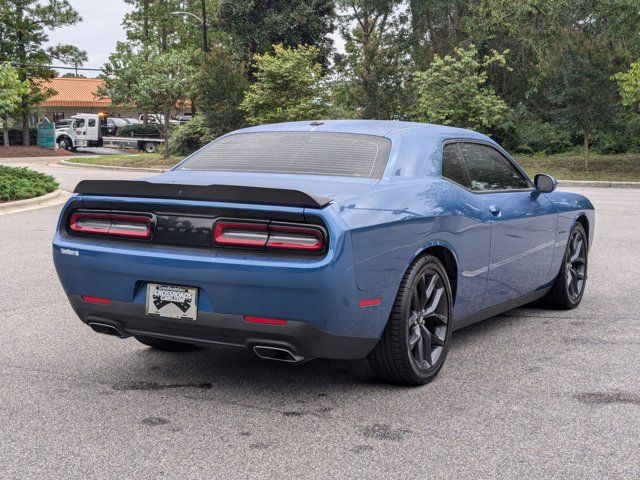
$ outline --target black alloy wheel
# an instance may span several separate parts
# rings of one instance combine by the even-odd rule
[[[447,300],[444,283],[438,272],[434,270],[426,270],[418,281],[414,289],[411,301],[411,311],[408,322],[408,341],[412,356],[418,368],[427,369],[432,368],[438,361],[443,351],[444,344],[446,340],[449,321]]]
[[[550,290],[542,300],[542,304],[551,308],[562,309],[573,309],[579,305],[583,297],[586,287],[588,263],[588,238],[583,226],[578,222],[572,228],[569,233],[563,261],[556,279]]]
[[[568,250],[569,254],[565,264],[567,291],[568,289],[568,294],[572,301],[577,301],[582,295],[584,289],[586,278],[586,243],[583,234],[579,229],[574,229],[568,242]]]
[[[446,271],[442,263],[434,256],[426,255],[416,260],[406,273],[401,283],[388,323],[380,340],[377,345],[367,358],[372,369],[378,378],[384,381],[409,385],[423,385],[434,378],[444,363],[451,338],[453,299],[451,285]]]

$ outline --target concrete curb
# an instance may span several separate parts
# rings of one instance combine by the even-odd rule
[[[153,168],[135,167],[122,167],[116,166],[100,165],[88,164],[82,163],[70,162],[66,160],[62,160],[56,163],[70,167],[91,168],[101,169],[106,170],[121,170],[130,171],[153,172],[162,173],[168,171],[168,169]]]
[[[640,188],[640,182],[636,182],[602,181],[590,181],[586,180],[582,181],[570,180],[559,180],[559,187],[571,187],[575,186],[580,187],[592,187],[615,188]]]
[[[38,197],[30,199],[8,202],[4,203],[0,203],[0,216],[26,211],[63,204],[72,195],[72,193],[59,189],[48,194]]]

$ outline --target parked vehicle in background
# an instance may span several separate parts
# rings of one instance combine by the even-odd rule
[[[126,119],[117,117],[108,117],[106,120],[106,124],[105,129],[103,133],[108,136],[116,136],[118,128],[130,124]]]
[[[192,114],[186,114],[179,117],[178,120],[180,124],[185,124],[189,122],[193,117]]]
[[[60,149],[75,151],[78,148],[114,147],[117,148],[134,148],[147,153],[153,153],[157,151],[159,146],[164,143],[164,139],[160,138],[146,137],[123,137],[104,135],[107,130],[108,121],[109,119],[104,116],[96,114],[79,114],[72,117],[73,121],[72,125],[68,128],[60,129],[56,129],[56,142]],[[128,125],[125,121],[123,127]]]
[[[136,118],[128,117],[126,117],[125,120],[127,120],[129,124],[134,125],[138,124],[142,124],[142,121]]]
[[[165,120],[164,115],[160,114],[147,114],[147,123],[154,124],[158,124],[163,125]],[[178,125],[179,123],[178,119],[170,118],[170,124],[174,125]],[[144,114],[140,114],[138,119],[142,124],[144,121]]]
[[[579,306],[586,287],[588,254],[594,235],[594,207],[585,196],[556,190],[557,181],[541,173],[533,181],[495,141],[471,130],[416,123],[381,121],[323,121],[265,125],[232,132],[207,145],[164,174],[138,181],[82,181],[63,210],[53,242],[54,263],[66,294],[79,318],[97,332],[136,340],[160,350],[184,351],[196,345],[234,345],[251,348],[260,358],[298,363],[313,358],[366,359],[379,379],[418,386],[432,380],[445,361],[453,331],[539,299],[550,308],[569,309]],[[475,362],[500,361],[486,354]]]

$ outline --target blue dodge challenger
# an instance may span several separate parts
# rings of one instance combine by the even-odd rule
[[[532,182],[508,153],[488,137],[468,130],[426,124],[384,121],[312,121],[259,126],[232,132],[210,143],[164,174],[138,181],[82,181],[62,211],[53,242],[54,264],[71,305],[81,320],[97,332],[125,338],[131,336],[153,348],[176,351],[217,344],[247,347],[264,359],[299,362],[315,358],[366,359],[381,380],[418,386],[432,380],[444,363],[454,330],[537,300],[552,308],[574,309],[583,297],[587,275],[587,259],[594,233],[594,208],[582,195],[556,191],[556,181],[548,175],[538,174]]]

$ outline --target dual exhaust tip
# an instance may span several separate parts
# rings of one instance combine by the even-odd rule
[[[116,327],[112,325],[102,323],[94,322],[89,322],[88,324],[95,332],[108,335],[115,336],[121,338],[126,338],[126,335],[123,335],[121,331]]]
[[[305,360],[305,358],[294,353],[290,349],[283,347],[278,347],[266,345],[257,345],[253,347],[254,354],[263,359],[278,361],[289,363],[299,363]],[[112,325],[96,322],[89,322],[89,325],[95,332],[108,335],[124,338],[127,337],[118,328]]]
[[[305,358],[295,354],[290,350],[286,348],[263,345],[257,345],[253,347],[254,354],[263,359],[279,361],[290,363],[301,363]]]

